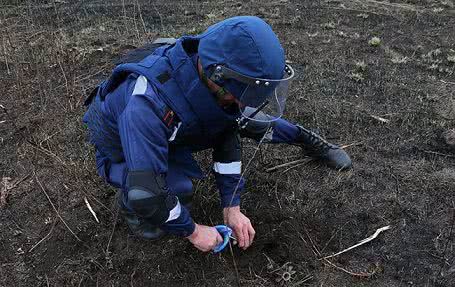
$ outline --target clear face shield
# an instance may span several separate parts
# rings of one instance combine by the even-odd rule
[[[239,93],[234,95],[239,101],[243,117],[244,117],[250,120],[271,122],[280,118],[283,114],[288,93],[290,81],[292,80],[295,74],[293,68],[289,65],[286,64],[283,73],[282,79],[269,79],[253,78],[239,73],[223,66],[217,66],[210,79],[216,82],[220,80],[235,80],[245,85],[247,87],[242,89]],[[253,117],[260,111],[268,115],[266,120],[259,120]],[[227,90],[230,92],[229,86],[226,86]]]

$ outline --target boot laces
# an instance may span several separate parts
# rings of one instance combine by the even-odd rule
[[[337,146],[330,143],[322,137],[316,132],[312,129],[308,130],[304,130],[304,132],[306,132],[308,136],[308,142],[310,143],[303,145],[312,153],[316,152],[316,153],[320,154],[328,152],[328,150],[333,149],[337,149],[338,147]]]
[[[331,144],[323,138],[314,132],[313,131],[309,131],[309,140],[310,144],[314,149],[319,150],[325,151],[331,148],[333,148]]]

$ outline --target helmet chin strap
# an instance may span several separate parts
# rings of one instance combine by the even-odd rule
[[[200,60],[198,60],[198,69],[200,77],[202,81],[206,86],[210,90],[212,91],[211,84],[210,86],[209,80],[203,69],[200,65]],[[226,89],[225,88],[220,86],[220,87],[217,91],[213,92],[215,95],[217,99],[221,99],[228,93]]]

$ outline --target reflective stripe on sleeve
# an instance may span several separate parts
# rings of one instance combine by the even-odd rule
[[[180,127],[182,123],[183,122],[179,122],[177,126],[174,127],[174,129],[173,133],[169,139],[168,141],[170,142],[174,141],[175,138],[177,134],[178,130]]]
[[[148,82],[147,79],[143,76],[139,76],[136,81],[134,89],[132,95],[141,95],[145,94],[147,87]]]
[[[239,161],[237,162],[225,163],[215,162],[213,167],[214,171],[220,174],[240,174],[241,172],[241,162]]]
[[[177,219],[180,216],[181,212],[181,206],[180,202],[177,201],[177,203],[175,207],[170,211],[168,219],[167,218],[166,222]]]

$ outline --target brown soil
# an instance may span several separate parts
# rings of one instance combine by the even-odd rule
[[[399,1],[290,0],[262,1],[158,1],[22,1],[4,0],[0,5],[0,86],[3,90],[0,101],[0,286],[226,286],[315,286],[455,286],[454,226],[455,216],[455,151],[444,142],[444,132],[454,128],[455,120],[455,32],[454,1],[419,0]],[[242,205],[257,229],[257,240],[245,253],[235,248],[220,255],[199,253],[185,240],[169,237],[158,242],[147,242],[132,237],[116,213],[114,201],[115,190],[104,184],[96,174],[92,147],[85,142],[86,134],[81,122],[84,94],[108,74],[119,55],[154,38],[199,33],[209,25],[227,17],[241,14],[257,15],[266,19],[278,34],[299,76],[294,83],[285,117],[309,127],[320,127],[331,141],[347,145],[356,167],[351,171],[339,173],[314,163],[267,173],[268,168],[300,158],[296,147],[263,145],[247,170],[248,184]],[[222,223],[213,177],[198,183],[192,214],[198,222],[209,224]],[[388,225],[393,226],[372,242],[331,259],[331,264],[319,259],[348,247],[373,234],[376,229]],[[255,152],[256,143],[245,142],[245,162]],[[84,203],[85,196],[102,222],[97,224]],[[208,173],[210,163],[207,152],[197,155]],[[289,281],[279,280],[291,267],[294,272]],[[381,39],[379,47],[367,43],[374,35]]]

